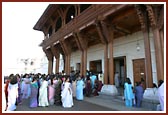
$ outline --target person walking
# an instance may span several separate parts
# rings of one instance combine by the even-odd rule
[[[141,105],[143,97],[144,90],[142,84],[142,82],[139,82],[135,88],[135,95],[136,107],[141,107]]]
[[[134,97],[133,92],[133,88],[131,82],[129,78],[126,78],[126,82],[124,84],[124,98],[126,107],[132,107],[132,101]]]

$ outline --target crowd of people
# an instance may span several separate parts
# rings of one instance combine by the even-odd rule
[[[133,86],[130,79],[128,78],[126,78],[124,85],[124,96],[125,106],[130,107],[134,106],[137,107],[141,107],[142,105],[143,96],[144,92],[143,81],[137,82],[136,83],[136,84],[133,88]],[[153,89],[158,91],[158,96],[160,104],[160,110],[163,111],[164,111],[164,82],[163,80],[159,80],[158,84],[158,88],[157,86],[154,82],[153,85]]]
[[[15,74],[17,75],[12,74],[7,77],[5,77],[4,84],[4,95],[6,104],[4,108],[6,112],[7,111],[12,111],[16,110],[17,105],[22,104],[22,103],[25,99],[29,99],[29,107],[32,108],[40,106],[44,107],[52,105],[57,105],[62,106],[65,108],[69,108],[74,106],[73,99],[79,100],[83,100],[86,95],[87,97],[94,96],[98,96],[101,89],[103,85],[102,78],[101,74],[93,74],[92,72],[88,71],[86,72],[86,76],[81,76],[79,70],[78,72],[72,71],[69,75],[65,75],[65,73],[64,72],[55,74],[48,75],[37,73],[39,74],[27,74],[23,75]],[[125,106],[130,107],[134,106],[137,107],[141,107],[144,92],[143,81],[137,82],[134,88],[129,78],[126,78],[124,85],[124,96]],[[154,88],[158,91],[158,95],[160,103],[160,110],[164,111],[164,84],[163,80],[159,80],[158,87],[154,84],[153,83],[153,88]],[[119,75],[115,75],[115,83],[116,87],[119,87],[118,80],[116,79]]]
[[[64,72],[55,74],[48,75],[37,73],[39,74],[27,74],[23,75],[15,74],[17,75],[12,74],[6,77],[5,76],[4,84],[5,84],[4,88],[5,100],[6,104],[5,107],[5,111],[12,111],[16,110],[17,105],[22,104],[23,100],[29,99],[29,107],[32,108],[42,106],[42,107],[46,107],[52,105],[59,105],[64,107],[65,108],[69,108],[74,106],[73,99],[82,100],[84,99],[84,96],[90,97],[91,96],[95,96],[99,95],[98,92],[100,91],[103,84],[101,83],[103,82],[98,79],[98,75],[96,75],[91,72],[87,71],[87,73],[86,77],[80,75],[80,72],[71,71],[70,75],[65,75],[65,73]]]

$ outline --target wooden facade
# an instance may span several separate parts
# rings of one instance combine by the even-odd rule
[[[153,80],[152,71],[151,51],[149,35],[150,31],[152,31],[153,35],[155,51],[157,80],[164,79],[164,16],[164,4],[103,4],[54,4],[50,4],[47,8],[33,28],[44,33],[44,39],[41,44],[40,44],[48,59],[48,73],[52,73],[53,67],[53,60],[54,56],[56,60],[56,68],[55,72],[59,72],[59,62],[60,54],[62,54],[64,58],[65,62],[64,67],[66,74],[70,74],[70,60],[72,52],[79,50],[81,52],[81,56],[80,69],[81,75],[85,75],[87,68],[87,52],[90,47],[99,44],[103,44],[104,48],[104,84],[114,84],[114,70],[113,41],[123,36],[127,36],[139,31],[143,31],[145,54],[145,71],[147,87],[152,87]]]

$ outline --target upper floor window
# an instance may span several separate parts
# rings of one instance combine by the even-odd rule
[[[75,8],[76,7],[72,6],[68,9],[68,11],[66,15],[66,24],[72,20],[75,16]]]
[[[52,34],[52,26],[50,26],[48,33],[48,37],[50,37]]]
[[[55,31],[55,32],[58,31],[59,27],[60,29],[62,25],[62,20],[60,16],[56,22]]]

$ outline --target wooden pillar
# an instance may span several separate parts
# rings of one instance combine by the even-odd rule
[[[55,73],[59,73],[59,66],[60,58],[57,58],[56,60],[56,64]]]
[[[112,28],[109,28],[109,36],[108,41],[109,55],[109,81],[112,86],[114,83],[114,65],[113,52],[113,46],[114,32]]]
[[[146,76],[146,84],[148,88],[152,88],[153,86],[153,82],[152,71],[151,56],[150,46],[149,33],[146,31],[143,32],[144,37],[144,41],[145,53],[145,60],[146,74],[147,78]]]
[[[83,76],[84,62],[84,51],[80,52],[82,53],[81,56],[80,71],[80,74]]]
[[[142,6],[141,8],[140,5],[136,5],[137,14],[139,18],[139,20],[141,24],[141,28],[143,33],[144,39],[145,56],[145,62],[146,76],[146,80],[145,80],[147,87],[151,88],[152,86],[153,88],[153,83],[152,68],[151,53],[150,43],[149,34],[149,23],[148,18],[147,11],[143,10]]]
[[[50,46],[48,49],[44,48],[43,49],[43,50],[45,53],[47,57],[48,61],[48,74],[52,74],[53,72],[53,56]]]
[[[71,55],[69,54],[67,57],[67,74],[70,75],[70,59]]]
[[[160,37],[162,50],[163,58],[163,62],[164,60],[164,33],[162,29],[160,31]]]
[[[83,57],[84,55],[83,62],[83,76],[86,76],[87,63],[87,49],[84,49],[83,52]]]
[[[80,33],[80,31],[79,30],[75,30],[77,31],[73,33],[73,35],[77,44],[77,45],[79,49],[80,51],[81,49],[81,61],[80,72],[81,76],[85,76],[84,77],[86,76],[87,62],[87,46],[88,42],[86,38],[85,39],[84,34]]]
[[[109,49],[109,81],[112,86],[114,83],[114,65],[113,52],[113,42],[112,41],[108,43]]]
[[[164,65],[163,61],[164,63],[163,57],[161,43],[160,36],[158,28],[154,28],[153,30],[154,40],[155,51],[156,61],[157,75],[158,80],[164,80]]]
[[[159,11],[158,13],[157,7],[153,7],[152,5],[146,5],[147,11],[148,11],[148,15],[150,22],[150,24],[152,28],[154,42],[155,52],[156,62],[157,76],[158,80],[164,80],[164,62],[162,47],[161,38],[159,30],[159,27],[157,19],[158,18],[156,14],[160,13]]]
[[[109,69],[108,64],[108,44],[105,44],[104,47],[104,84],[108,84],[108,67]]]
[[[65,66],[64,64],[65,68],[65,73],[69,75],[70,73],[70,62],[71,52],[71,48],[70,44],[66,43],[69,41],[62,40],[64,41],[60,41],[60,44],[64,52],[65,56]],[[67,37],[67,39],[68,39],[68,38]]]
[[[53,59],[54,58],[48,60],[48,74],[52,74],[53,72]]]

